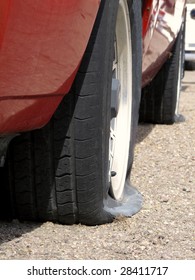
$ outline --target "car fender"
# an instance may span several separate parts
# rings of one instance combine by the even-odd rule
[[[44,126],[49,120],[62,98],[69,90],[75,77],[77,71],[89,39],[98,11],[100,0],[54,0],[46,0],[42,1],[38,0],[1,0],[0,5],[0,113],[0,133],[5,134],[13,131],[25,131]]]
[[[143,70],[142,79],[142,86],[144,86],[150,82],[155,76],[166,60],[171,53],[171,49],[173,45],[181,27],[183,20],[184,12],[185,0],[171,0],[167,1],[161,0],[144,0],[143,3],[143,61],[142,72]]]

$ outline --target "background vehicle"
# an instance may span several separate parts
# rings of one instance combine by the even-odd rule
[[[138,211],[141,206],[140,194],[134,193],[137,200],[133,208],[129,207],[129,198],[132,192],[127,179],[131,170],[138,118],[142,121],[162,123],[173,123],[178,113],[178,105],[180,90],[184,44],[183,29],[185,1],[160,1],[108,0],[99,2],[99,0],[28,1],[17,0],[13,2],[4,0],[1,5],[0,60],[1,69],[0,82],[0,127],[1,167],[0,210],[2,218],[16,218],[23,220],[53,221],[67,224],[78,223],[93,225],[109,222],[119,213],[131,215]]]
[[[193,36],[195,27],[195,1],[193,0],[188,0],[187,3],[186,23],[185,40],[185,54],[186,68],[190,70],[195,70],[195,36]]]

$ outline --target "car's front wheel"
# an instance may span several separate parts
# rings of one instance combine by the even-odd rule
[[[70,93],[65,97],[48,125],[42,129],[26,133],[12,142],[9,153],[10,183],[12,187],[14,215],[21,220],[53,221],[66,224],[79,223],[94,225],[110,222],[115,218],[113,214],[105,204],[110,195],[114,201],[122,201],[125,191],[127,171],[131,168],[138,116],[138,111],[140,98],[141,72],[141,1],[122,0],[118,1],[107,0],[101,2],[99,11],[92,34],[81,65]]]

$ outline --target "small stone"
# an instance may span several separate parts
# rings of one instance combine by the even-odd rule
[[[162,203],[166,203],[170,200],[167,198],[162,199],[160,202]]]
[[[183,188],[182,190],[185,192],[189,193],[191,191],[189,189]]]

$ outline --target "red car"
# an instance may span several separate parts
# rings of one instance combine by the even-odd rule
[[[171,124],[178,120],[178,105],[183,67],[185,0],[55,0],[0,0],[0,183],[0,218],[39,221],[51,221],[66,224],[80,223],[94,225],[111,222],[117,214],[135,213],[141,207],[141,199],[138,192],[132,193],[128,180],[131,170],[138,120],[145,122]],[[127,208],[130,201],[130,212]]]

